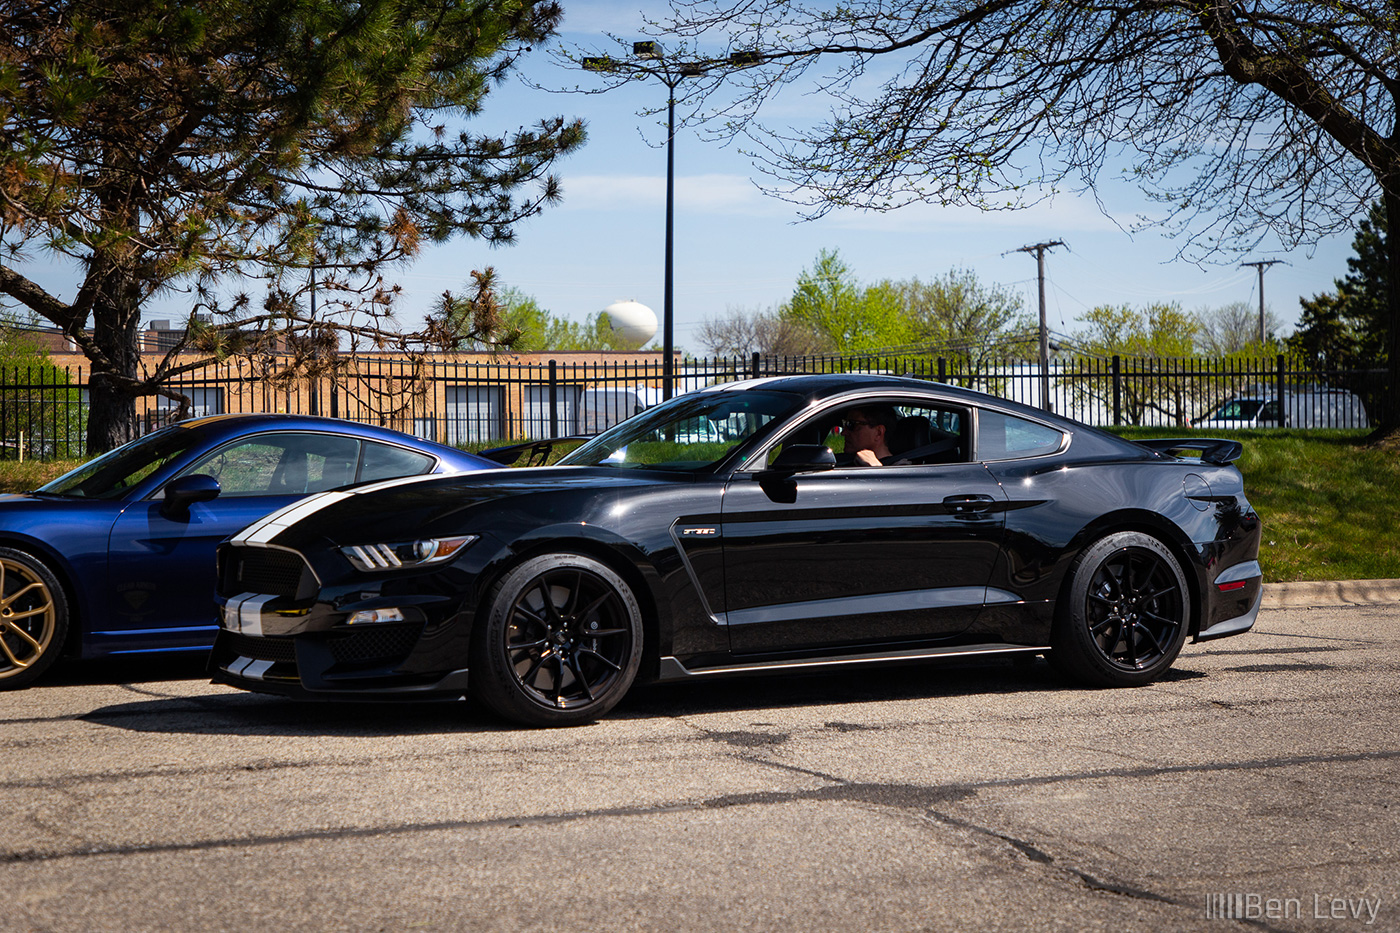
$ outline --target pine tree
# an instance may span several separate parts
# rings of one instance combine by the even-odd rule
[[[1385,368],[1388,360],[1386,332],[1389,297],[1387,246],[1388,232],[1385,214],[1380,205],[1375,205],[1358,227],[1353,243],[1354,255],[1347,260],[1349,272],[1344,278],[1335,280],[1335,292],[1318,295],[1301,302],[1303,310],[1298,329],[1288,341],[1289,346],[1323,367],[1341,369]]]
[[[89,450],[100,451],[127,440],[135,430],[135,398],[156,392],[181,369],[172,356],[147,373],[137,351],[141,305],[155,294],[185,288],[191,295],[189,340],[205,361],[269,346],[334,347],[359,326],[382,342],[396,290],[383,279],[392,264],[412,257],[422,244],[464,235],[501,243],[513,237],[513,224],[559,196],[548,166],[583,140],[582,124],[555,117],[507,135],[473,135],[461,123],[481,111],[490,86],[506,77],[520,55],[552,36],[562,12],[556,3],[528,0],[0,0],[0,96],[4,143],[0,151],[0,292],[62,329],[92,362]],[[22,270],[40,249],[69,264],[81,282],[71,301],[51,293]],[[361,314],[358,325],[312,319],[300,297],[314,266],[329,304]],[[227,283],[263,279],[268,295],[259,303]],[[444,316],[426,332],[441,340],[455,337]],[[490,302],[473,324],[491,329]],[[212,319],[209,326],[196,324],[195,310]]]

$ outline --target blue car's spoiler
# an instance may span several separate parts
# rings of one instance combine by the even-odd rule
[[[1239,458],[1242,452],[1242,443],[1233,440],[1202,438],[1176,438],[1174,439],[1144,439],[1135,441],[1138,445],[1168,456],[1190,459],[1198,459],[1204,462],[1219,465],[1226,465]]]
[[[530,441],[519,444],[488,449],[477,452],[478,456],[508,466],[515,464],[522,454],[529,454],[523,466],[537,466],[546,464],[555,444],[570,442],[581,442],[591,439],[592,435],[576,435],[536,441]]]

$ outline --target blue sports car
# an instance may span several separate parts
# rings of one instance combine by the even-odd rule
[[[85,658],[137,652],[208,650],[218,629],[214,605],[216,544],[249,523],[305,495],[355,483],[421,474],[450,473],[498,467],[498,463],[394,431],[340,420],[292,415],[218,415],[179,423],[144,436],[91,461],[32,492],[0,496],[0,689],[24,686],[38,678],[61,654]]]

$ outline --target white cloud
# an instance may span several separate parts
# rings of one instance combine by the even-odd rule
[[[704,174],[676,177],[676,205],[678,211],[727,215],[772,216],[792,213],[788,205],[764,196],[746,176],[733,174]],[[665,177],[660,175],[574,175],[565,177],[563,210],[585,210],[630,211],[637,208],[663,210],[665,202]]]

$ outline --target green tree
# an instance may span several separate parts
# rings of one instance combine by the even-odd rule
[[[849,355],[911,344],[913,336],[912,323],[904,313],[896,290],[887,282],[864,288],[836,250],[821,250],[813,266],[800,274],[793,294],[781,312],[783,317],[820,335],[836,354]]]
[[[1386,338],[1386,322],[1391,299],[1387,262],[1389,243],[1387,218],[1380,205],[1374,205],[1358,226],[1353,242],[1354,255],[1347,260],[1349,272],[1344,278],[1335,280],[1335,291],[1301,301],[1303,312],[1297,329],[1287,342],[1290,347],[1317,364],[1332,368],[1361,368],[1386,367],[1390,350]]]
[[[1082,317],[1083,327],[1073,335],[1076,348],[1089,354],[1102,357],[1120,356],[1122,400],[1125,415],[1133,425],[1143,423],[1149,410],[1159,412],[1179,426],[1186,426],[1193,412],[1209,404],[1210,380],[1191,380],[1183,376],[1181,367],[1173,362],[1193,355],[1201,330],[1199,321],[1175,304],[1153,304],[1139,311],[1127,305],[1095,307]],[[1111,404],[1110,390],[1090,380],[1075,382],[1074,390],[1101,404]]]
[[[1379,196],[1390,225],[1400,224],[1400,117],[1396,78],[1400,65],[1400,5],[1379,0],[1135,0],[845,0],[839,4],[817,0],[673,0],[671,18],[657,28],[695,49],[714,39],[744,54],[745,71],[696,77],[691,96],[737,86],[740,98],[714,98],[717,134],[750,133],[779,193],[806,201],[814,215],[849,205],[884,211],[917,201],[1011,210],[1044,200],[1059,190],[1088,191],[1122,170],[1162,204],[1155,221],[1186,237],[1183,252],[1203,257],[1254,249],[1266,233],[1288,248],[1346,229]],[[833,106],[829,119],[793,128],[764,128],[751,118],[788,83],[815,78]],[[1400,286],[1391,287],[1383,320],[1390,373],[1384,429],[1400,428]],[[1400,283],[1400,250],[1391,243],[1385,265],[1389,282]]]
[[[480,112],[492,83],[505,79],[521,54],[552,36],[562,12],[556,3],[537,0],[116,0],[0,0],[0,95],[4,140],[0,158],[0,292],[57,326],[80,347],[92,365],[89,449],[101,451],[133,436],[136,396],[173,393],[164,384],[181,371],[233,354],[289,349],[296,363],[321,364],[353,335],[387,347],[431,339],[440,345],[492,335],[493,307],[482,295],[445,299],[424,331],[403,336],[389,320],[397,290],[383,279],[393,263],[412,258],[423,241],[439,242],[460,234],[498,243],[510,240],[515,222],[559,197],[550,164],[583,141],[582,124],[555,117],[507,135],[472,135],[459,125]],[[140,310],[147,298],[178,289],[191,293],[187,345],[202,356],[183,368],[171,355],[146,372],[137,353]],[[73,267],[81,283],[71,301],[51,293],[23,272],[28,250],[50,250]],[[306,297],[312,267],[319,275],[320,315],[309,314]],[[256,302],[237,283],[262,277],[267,296]]]
[[[1021,339],[1032,339],[1029,335],[1034,326],[1023,310],[1021,296],[999,285],[982,283],[971,270],[954,269],[925,283],[918,278],[889,283],[910,322],[915,343],[980,365],[985,361],[1006,356],[1008,349]]]

